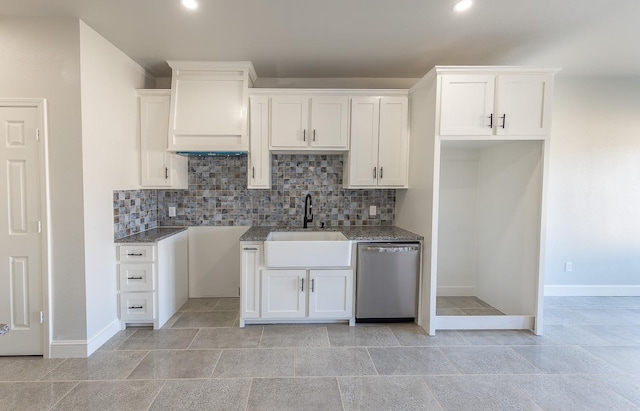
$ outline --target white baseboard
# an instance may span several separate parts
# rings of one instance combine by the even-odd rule
[[[50,358],[86,358],[94,352],[119,331],[121,330],[120,320],[114,320],[113,322],[105,327],[88,340],[55,340],[51,342],[50,353],[51,353]]]
[[[87,356],[89,356],[99,348],[117,333],[121,330],[121,322],[117,319],[108,325],[98,332],[98,333],[88,340],[87,349]]]
[[[50,358],[87,358],[87,340],[52,340],[50,348]]]
[[[640,285],[569,285],[548,285],[544,287],[544,295],[547,296],[640,296]]]
[[[476,286],[438,286],[436,292],[436,296],[476,296]]]

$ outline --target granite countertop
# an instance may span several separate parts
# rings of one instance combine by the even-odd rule
[[[357,241],[415,241],[424,240],[423,236],[411,232],[394,226],[354,226],[332,227],[321,229],[317,228],[305,229],[298,227],[291,227],[279,226],[273,227],[257,226],[253,226],[240,237],[240,241],[265,241],[269,233],[273,231],[338,231],[345,235],[348,240]]]
[[[9,325],[7,324],[0,324],[0,336],[5,334],[9,332]]]
[[[115,240],[114,242],[118,244],[127,243],[154,243],[168,237],[183,231],[187,230],[187,227],[158,227]]]

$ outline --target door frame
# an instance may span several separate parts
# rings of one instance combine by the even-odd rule
[[[40,178],[40,218],[42,223],[41,242],[41,271],[40,269],[42,291],[43,329],[43,339],[42,343],[43,349],[43,358],[50,358],[51,354],[51,310],[52,312],[50,293],[50,269],[51,265],[49,249],[50,249],[50,208],[49,204],[50,200],[49,167],[48,134],[47,105],[47,100],[43,98],[0,98],[0,108],[11,107],[24,107],[37,109],[37,126],[39,130],[39,138],[41,142],[41,149],[39,154]]]

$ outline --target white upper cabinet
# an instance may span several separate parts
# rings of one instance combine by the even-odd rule
[[[270,149],[277,150],[304,151],[309,150],[330,150],[343,151],[348,149],[348,107],[349,97],[344,95],[328,95],[316,96],[304,94],[296,94],[294,95],[272,95],[271,100],[271,128]]]
[[[269,100],[267,96],[250,96],[250,150],[247,163],[248,167],[248,189],[271,189],[271,155],[268,145],[269,119]]]
[[[553,75],[544,73],[522,73],[513,74],[492,73],[488,74],[445,74],[441,76],[440,118],[439,136],[492,136],[537,137],[548,135],[549,129]]]
[[[169,61],[172,71],[171,105],[168,136],[168,150],[175,151],[248,151],[249,147],[248,122],[248,91],[256,77],[252,64],[248,62],[191,62]]]
[[[140,143],[141,150],[140,163],[140,186],[151,188],[165,188],[186,189],[188,184],[187,167],[187,158],[173,154],[167,151],[167,133],[169,118],[170,96],[170,90],[138,90],[139,107]]]
[[[351,97],[351,146],[347,158],[347,170],[344,186],[351,188],[403,188],[408,186],[408,100],[406,96],[381,97],[368,97]]]

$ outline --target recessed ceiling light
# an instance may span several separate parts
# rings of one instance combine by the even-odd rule
[[[186,8],[192,10],[193,10],[197,9],[198,5],[198,2],[195,0],[181,0],[182,5]]]
[[[470,8],[472,5],[472,0],[462,0],[460,1],[454,5],[453,10],[457,12],[461,12],[466,10]]]

